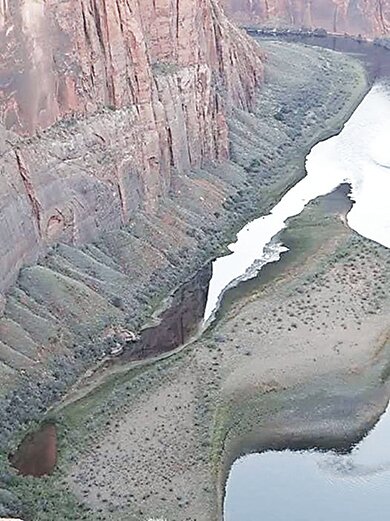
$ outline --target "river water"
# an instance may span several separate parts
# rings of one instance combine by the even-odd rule
[[[308,203],[319,196],[328,194],[345,181],[351,185],[354,204],[347,217],[349,226],[362,235],[390,248],[390,84],[381,75],[339,135],[316,145],[307,157],[306,165],[307,175],[286,194],[270,213],[247,224],[237,235],[237,241],[229,246],[232,254],[215,260],[211,269],[209,265],[174,294],[173,305],[162,314],[160,322],[142,332],[139,344],[140,356],[144,357],[154,353],[157,340],[160,350],[169,351],[182,344],[193,334],[203,316],[207,326],[225,291],[242,280],[255,276],[264,265],[278,260],[285,247],[271,241],[286,225],[287,219],[300,213]],[[390,512],[390,497],[388,491],[390,484],[390,446],[385,443],[390,431],[390,415],[388,411],[367,437],[348,455],[310,451],[303,452],[283,451],[249,455],[234,463],[226,487],[225,521],[343,521],[349,513],[358,521],[380,519],[383,512]],[[18,452],[9,458],[22,474],[38,476],[51,473],[56,463],[56,442],[54,425],[49,430],[45,428],[23,442]],[[370,67],[375,75],[382,69],[376,52]],[[53,441],[50,445],[45,442],[47,436]],[[283,501],[278,500],[283,489]]]
[[[233,254],[214,260],[205,315],[206,320],[211,318],[225,291],[241,281],[255,276],[264,264],[278,260],[284,248],[282,244],[270,246],[272,238],[285,227],[287,219],[300,213],[308,203],[319,196],[329,193],[342,183],[347,182],[352,186],[351,198],[355,202],[347,217],[348,225],[361,235],[390,248],[390,82],[382,74],[346,124],[340,134],[316,145],[307,157],[306,164],[307,175],[286,194],[270,213],[246,225],[237,236],[237,241],[229,247]],[[390,516],[390,410],[388,408],[374,429],[346,456],[335,452],[297,451],[273,451],[249,455],[236,461],[232,467],[227,483],[224,509],[225,521],[343,521],[350,516],[356,521],[383,520]]]
[[[390,411],[387,410],[373,429],[349,454],[338,454],[334,452],[299,451],[271,451],[260,454],[252,454],[242,458],[234,463],[226,486],[225,509],[225,521],[344,521],[351,518],[355,521],[379,521],[388,519],[390,512],[390,445],[389,441],[390,425]]]
[[[240,281],[255,276],[264,264],[278,260],[285,247],[281,245],[272,245],[270,240],[284,228],[287,219],[300,213],[308,203],[319,196],[329,193],[342,183],[349,182],[353,188],[351,196],[355,203],[348,216],[348,225],[363,236],[390,247],[390,86],[384,80],[374,85],[345,126],[340,134],[316,145],[307,157],[306,164],[307,175],[291,189],[287,193],[268,215],[260,217],[249,223],[238,233],[236,242],[228,246],[232,254],[216,259],[213,264],[213,270],[204,317],[206,321],[211,317],[225,291]]]
[[[237,241],[228,247],[233,254],[214,260],[213,269],[204,316],[206,324],[212,318],[226,290],[244,280],[255,276],[264,265],[278,260],[281,252],[285,251],[284,246],[272,244],[271,239],[284,228],[286,219],[300,213],[307,203],[319,196],[327,194],[343,182],[350,182],[353,188],[352,197],[356,202],[348,217],[348,224],[360,234],[390,247],[390,218],[386,208],[386,194],[389,186],[390,156],[390,69],[390,51],[365,43],[346,38],[328,37],[321,38],[305,37],[297,40],[310,45],[317,45],[352,54],[364,63],[373,87],[347,123],[339,135],[316,145],[308,156],[306,163],[307,176],[290,190],[269,215],[263,216],[247,224],[237,235]],[[296,40],[296,37],[288,37],[284,40]],[[378,186],[384,187],[379,192]]]

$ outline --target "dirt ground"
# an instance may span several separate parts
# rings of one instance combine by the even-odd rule
[[[280,238],[290,249],[277,264],[266,266],[259,277],[227,293],[216,322],[200,339],[168,357],[104,375],[98,372],[98,384],[72,393],[60,408],[52,407],[47,418],[55,421],[58,433],[58,468],[54,474],[40,480],[13,479],[12,490],[22,498],[31,519],[43,521],[86,519],[90,520],[147,521],[154,518],[170,521],[213,521],[221,518],[224,480],[231,461],[239,454],[277,438],[283,445],[286,436],[299,442],[311,436],[317,439],[331,428],[335,438],[341,434],[348,440],[374,421],[386,404],[383,382],[388,374],[386,360],[390,302],[388,296],[390,252],[353,234],[346,226],[341,212],[329,212],[324,200],[311,204],[300,217],[293,219]],[[242,175],[236,195],[223,202],[237,223],[266,212],[303,173],[304,158],[311,145],[338,130],[368,89],[362,67],[344,56],[297,46],[268,44],[267,81],[254,114],[233,114],[230,127],[233,169],[215,169],[215,175],[236,185],[238,164]],[[353,409],[352,420],[346,423],[345,407]],[[209,240],[215,242],[228,237],[212,233]],[[141,256],[134,264],[141,272],[145,259]],[[145,225],[137,230],[150,238],[150,229]],[[172,245],[175,241],[174,224],[169,228]],[[194,201],[194,193],[185,199],[188,204]],[[330,91],[339,93],[334,97],[329,96]],[[131,308],[131,299],[124,308]]]
[[[304,248],[286,254],[279,266],[272,266],[255,281],[235,290],[233,304],[227,304],[217,324],[198,341],[182,353],[155,365],[131,380],[127,386],[128,399],[110,415],[103,433],[98,435],[95,444],[70,467],[68,482],[74,493],[91,508],[97,519],[139,520],[160,517],[170,520],[210,521],[218,518],[222,491],[214,486],[223,466],[224,452],[231,446],[240,452],[240,434],[255,430],[253,426],[275,429],[277,423],[280,433],[294,432],[294,422],[289,419],[289,429],[283,428],[283,418],[291,416],[291,401],[299,410],[302,390],[299,386],[306,385],[305,397],[323,388],[323,396],[305,404],[306,424],[296,412],[294,419],[300,433],[311,430],[313,436],[331,428],[333,436],[346,435],[346,417],[331,415],[332,403],[320,411],[332,392],[347,406],[356,410],[349,432],[365,428],[385,407],[384,393],[372,403],[372,391],[382,387],[390,322],[390,300],[388,291],[390,266],[390,251],[359,237],[345,226],[343,216],[336,214],[326,215],[321,199],[313,204],[299,217],[293,219],[281,238],[287,244],[304,243]],[[362,399],[354,402],[350,400],[358,381]],[[309,414],[316,415],[317,422],[310,425]],[[256,408],[260,405],[261,413],[256,417]]]

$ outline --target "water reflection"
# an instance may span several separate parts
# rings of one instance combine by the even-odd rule
[[[343,521],[351,516],[355,521],[384,520],[390,517],[390,410],[388,409],[374,428],[349,454],[313,451],[271,451],[247,456],[236,461],[232,467],[226,487],[224,521]],[[382,79],[376,83],[339,135],[316,145],[308,156],[306,164],[307,176],[290,190],[270,214],[257,220],[245,229],[252,232],[252,242],[259,244],[258,257],[262,258],[262,252],[271,239],[270,234],[278,226],[283,229],[287,217],[300,213],[309,201],[332,190],[345,181],[353,187],[351,196],[355,203],[348,215],[348,225],[362,235],[390,248],[390,206],[388,202],[390,191],[390,90],[388,82]],[[387,62],[371,61],[376,75],[390,72],[388,53]],[[206,309],[211,313],[224,289],[219,287],[211,296],[213,300]],[[237,243],[233,244],[231,257],[240,253],[240,234]],[[251,275],[251,268],[248,264],[249,271],[236,276],[236,280]],[[378,50],[379,55],[388,51]],[[217,267],[223,268],[222,261]]]
[[[225,502],[225,521],[324,521],[345,521],[349,515],[356,521],[379,520],[387,519],[390,514],[390,497],[388,493],[390,484],[390,415],[388,409],[373,429],[349,454],[338,454],[334,452],[296,451],[269,452],[249,455],[237,461],[233,466],[227,483]]]
[[[258,455],[252,455],[235,463],[229,482],[225,508],[225,521],[345,521],[350,515],[355,521],[386,520],[390,513],[390,497],[388,493],[390,481],[390,468],[364,466],[360,468],[350,464],[353,460],[330,453],[286,452],[270,452]]]
[[[350,183],[352,187],[352,199],[356,202],[348,215],[348,225],[363,236],[390,247],[390,213],[388,199],[390,191],[390,154],[389,150],[390,136],[390,88],[386,82],[380,82],[373,87],[349,120],[340,134],[316,145],[307,157],[306,164],[307,176],[290,189],[268,215],[259,218],[249,223],[238,233],[236,242],[228,246],[232,254],[216,259],[213,264],[213,273],[210,284],[204,319],[209,320],[218,306],[224,292],[241,281],[255,276],[264,264],[278,260],[284,246],[271,244],[271,239],[286,226],[287,219],[300,213],[308,203],[318,197],[329,193],[342,183]]]

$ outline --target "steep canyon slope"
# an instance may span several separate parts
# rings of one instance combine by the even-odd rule
[[[171,172],[187,173],[207,160],[219,160],[228,158],[226,114],[233,105],[245,109],[252,105],[255,88],[262,79],[262,57],[258,48],[229,23],[214,0],[161,0],[151,3],[145,0],[71,0],[59,2],[52,0],[5,0],[0,3],[0,159],[2,174],[0,184],[1,211],[0,236],[2,251],[0,262],[0,293],[9,288],[22,264],[34,262],[47,247],[58,241],[83,245],[104,231],[117,228],[140,209],[155,213],[159,200],[171,190]]]
[[[259,46],[229,22],[215,0],[64,0],[9,0],[0,2],[0,350],[0,447],[23,423],[37,417],[74,382],[77,376],[109,352],[109,332],[118,325],[133,330],[140,328],[167,295],[210,256],[221,240],[220,234],[228,215],[223,206],[229,196],[245,183],[245,170],[229,162],[228,117],[235,110],[246,112],[255,106],[256,90],[263,80],[264,56]]]
[[[313,28],[320,27],[332,32],[338,33],[359,34],[370,37],[379,37],[390,33],[390,0],[295,0],[291,1],[285,0],[223,0],[227,13],[233,18],[241,22],[250,23],[269,23],[276,26],[292,26],[299,27],[303,26]]]
[[[125,355],[114,360],[109,356],[114,332],[139,332],[166,302],[165,297],[221,250],[239,227],[271,206],[303,174],[304,156],[313,144],[338,131],[367,91],[367,76],[360,64],[342,54],[273,42],[264,42],[267,61],[257,44],[232,27],[213,0],[155,0],[152,7],[145,1],[17,1],[0,1],[2,61],[0,69],[0,162],[2,173],[0,184],[1,293],[6,294],[0,325],[0,464],[0,487],[12,492],[15,508],[5,504],[0,492],[0,515],[18,515],[25,519],[81,519],[87,508],[68,484],[58,491],[56,477],[33,481],[16,478],[8,460],[26,431],[46,414],[57,419],[54,402],[69,403],[98,378],[107,376],[105,369],[127,370],[137,358],[162,354],[161,342],[154,342],[151,349],[134,344],[126,346]],[[100,431],[92,421],[106,421],[104,402],[100,411],[84,410],[74,432],[88,442],[81,419],[86,421],[95,434]],[[167,332],[183,342],[182,314]],[[138,521],[140,502],[137,496],[130,506]],[[103,387],[103,397],[122,398]],[[215,506],[201,498],[203,508],[212,512]],[[190,298],[204,293],[204,280]],[[60,428],[68,429],[61,411]],[[49,490],[35,494],[43,482]],[[259,94],[255,88],[262,80],[266,78]],[[102,519],[102,515],[91,512],[91,519]],[[194,462],[180,454],[181,461]],[[193,308],[184,312],[194,317]],[[145,479],[137,491],[148,485]]]
[[[22,269],[16,285],[8,294],[4,317],[0,321],[0,425],[0,468],[4,469],[0,483],[13,497],[15,508],[6,507],[5,513],[42,521],[85,519],[122,519],[138,521],[151,518],[213,520],[217,518],[217,504],[214,500],[215,469],[210,452],[214,412],[199,401],[205,393],[214,392],[213,377],[219,378],[216,356],[225,349],[200,349],[206,358],[200,364],[191,346],[186,351],[191,360],[177,378],[175,373],[165,373],[165,365],[175,369],[177,357],[172,353],[162,363],[133,364],[138,345],[128,347],[123,356],[91,367],[106,348],[105,338],[116,325],[144,334],[140,329],[170,291],[217,253],[239,227],[268,208],[303,174],[304,157],[313,144],[338,131],[367,91],[366,74],[361,65],[349,57],[325,50],[280,42],[262,42],[267,54],[264,84],[250,113],[234,108],[229,118],[229,137],[230,161],[209,162],[185,175],[171,172],[171,191],[154,212],[136,211],[129,224],[81,247],[63,244],[51,249],[37,264]],[[16,476],[8,461],[28,429],[44,418],[56,422],[59,435],[58,466],[54,474],[43,480],[32,480]],[[117,440],[110,448],[113,455],[109,465],[100,458],[106,442],[118,430]],[[230,333],[235,360],[250,362],[245,349],[237,349],[236,332]],[[186,308],[183,315],[175,312],[178,319],[178,337],[181,342],[185,318],[195,310]],[[145,347],[140,356],[162,354],[160,329],[156,349]],[[204,293],[204,279],[197,288],[191,287],[191,303]],[[170,335],[175,333],[175,323],[160,323]],[[93,469],[85,458],[86,452],[96,455]],[[271,315],[272,305],[266,312],[276,330],[280,324]],[[144,400],[134,413],[132,407],[140,396]],[[165,390],[161,396],[154,394],[161,384]],[[126,446],[133,452],[130,457],[121,450]],[[315,237],[321,241],[322,237],[314,226]],[[122,427],[127,441],[122,444]],[[181,304],[170,298],[170,305]],[[126,432],[128,418],[132,427]],[[173,458],[167,448],[174,448]],[[100,481],[99,471],[106,474]],[[181,393],[181,381],[186,392]]]

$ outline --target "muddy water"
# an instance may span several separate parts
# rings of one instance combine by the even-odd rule
[[[367,70],[372,84],[380,78],[390,77],[390,62],[389,55],[390,51],[384,48],[365,41],[360,41],[352,38],[336,36],[326,36],[322,37],[318,36],[280,35],[276,39],[288,42],[304,44],[312,46],[316,46],[333,50],[337,52],[347,53],[353,55],[361,60],[364,64]],[[258,36],[254,33],[250,32],[251,36],[260,41],[264,39],[272,40],[276,37],[270,36]]]
[[[148,358],[161,353],[170,351],[182,345],[200,331],[202,323],[211,318],[226,289],[240,281],[255,276],[264,265],[278,260],[285,247],[271,240],[285,225],[286,219],[301,212],[306,204],[320,195],[332,192],[340,184],[347,182],[353,186],[353,196],[356,201],[354,208],[361,208],[371,212],[373,208],[372,201],[368,206],[364,203],[368,185],[355,176],[351,154],[345,156],[344,163],[352,167],[347,175],[341,167],[334,169],[335,165],[327,162],[330,149],[314,147],[307,164],[308,175],[304,180],[291,189],[269,215],[249,223],[238,235],[236,244],[230,246],[233,254],[214,261],[213,266],[207,265],[172,295],[171,301],[155,322],[141,332],[140,340],[123,354],[121,360],[132,360]],[[41,476],[52,472],[56,463],[56,430],[54,425],[43,425],[37,432],[26,437],[15,454],[9,457],[12,463],[23,475]],[[364,139],[359,142],[358,149],[368,151],[366,155],[376,164],[375,168],[388,169],[389,162],[383,146],[373,146],[369,151]],[[386,87],[377,84],[358,109],[369,104],[366,113],[370,114],[379,97],[387,97]],[[378,56],[386,52],[382,49],[366,58],[372,77],[382,74],[384,69]],[[350,225],[359,231],[367,219],[361,217],[362,213],[354,210],[349,217]],[[377,110],[371,122],[376,118],[381,122],[390,122],[390,112]],[[321,176],[316,174],[315,162],[327,165],[327,171]],[[358,133],[366,130],[367,123],[354,130]],[[332,150],[332,158],[337,158],[340,150]],[[377,220],[382,217],[384,213],[377,212]],[[309,166],[311,156],[313,159],[313,169]],[[330,199],[335,205],[339,204],[335,199]],[[346,127],[356,128],[349,122]],[[372,135],[377,136],[378,128]],[[376,222],[372,229],[377,230]],[[317,45],[321,39],[315,39]],[[390,189],[381,193],[390,193]],[[386,106],[390,110],[390,102]],[[386,182],[382,175],[381,181]],[[386,56],[390,57],[390,51]]]
[[[128,361],[142,360],[171,351],[184,344],[196,333],[201,323],[206,303],[208,286],[211,275],[211,263],[206,265],[188,281],[175,291],[166,307],[155,319],[153,323],[143,329],[140,333],[140,339],[135,343],[131,343],[122,356],[111,360],[111,363],[122,363]],[[37,431],[26,436],[14,454],[10,455],[9,459],[11,463],[22,475],[39,477],[52,473],[56,465],[57,455],[57,446],[56,427],[52,424],[43,424]]]
[[[121,364],[128,361],[144,360],[171,351],[184,344],[197,333],[202,322],[207,298],[208,285],[211,277],[211,263],[209,263],[175,291],[166,306],[151,323],[140,332],[140,339],[136,342],[129,345],[122,356],[109,360],[112,364],[116,363]],[[37,431],[26,436],[14,454],[10,455],[9,459],[11,463],[22,475],[39,477],[52,473],[56,464],[57,454],[56,427],[52,424],[43,424]]]
[[[16,453],[10,456],[10,462],[18,471],[21,475],[39,477],[53,473],[57,460],[57,435],[55,425],[47,423],[41,426],[39,430],[26,436],[20,445]]]
[[[206,304],[209,284],[211,276],[211,262],[196,273],[192,278],[177,289],[171,297],[164,310],[160,312],[154,322],[143,329],[140,333],[140,340],[128,350],[124,354],[120,359],[127,360],[143,359],[163,353],[171,351],[187,342],[198,330],[203,318]]]

